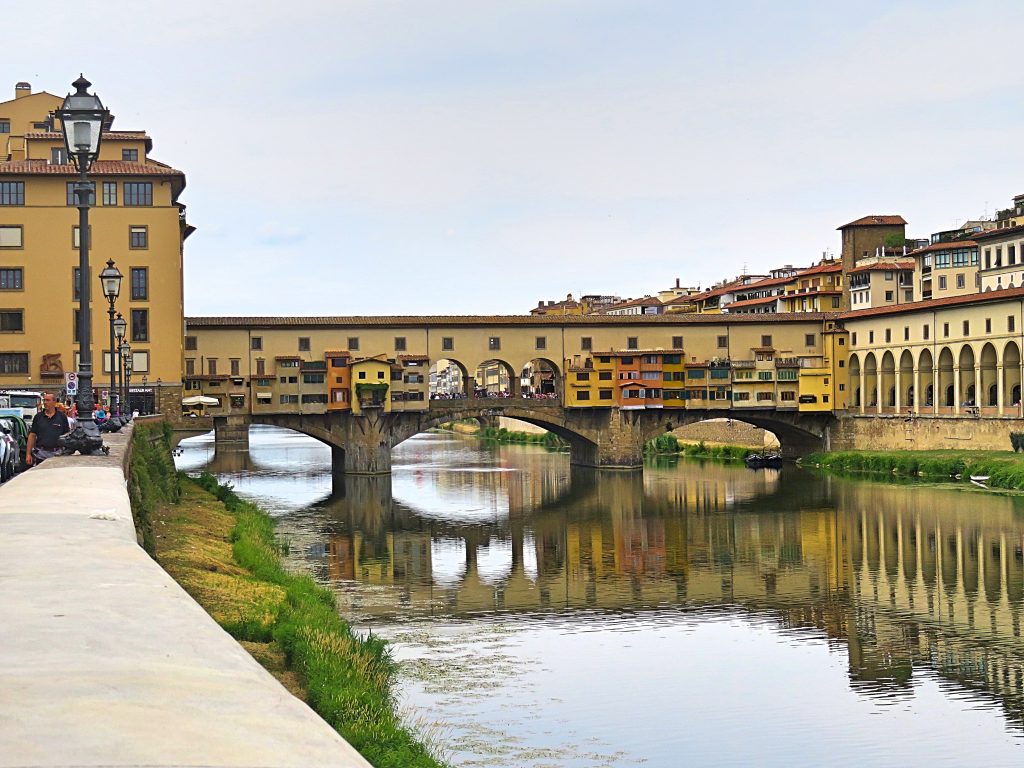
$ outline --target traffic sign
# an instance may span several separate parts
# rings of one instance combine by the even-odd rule
[[[78,377],[77,372],[71,371],[65,373],[65,389],[68,395],[77,395],[78,381]]]

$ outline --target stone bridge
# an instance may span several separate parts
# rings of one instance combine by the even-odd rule
[[[819,450],[829,450],[834,416],[830,413],[805,413],[767,409],[707,409],[566,409],[556,400],[470,398],[453,400],[433,400],[426,411],[386,413],[377,409],[367,409],[358,416],[345,411],[319,414],[257,414],[214,417],[217,445],[247,449],[249,424],[264,424],[287,428],[313,437],[332,447],[334,471],[350,474],[385,474],[391,471],[391,448],[411,437],[447,422],[470,418],[485,419],[501,416],[517,419],[551,431],[569,443],[573,465],[613,469],[642,469],[644,447],[650,439],[680,426],[713,418],[732,418],[772,431],[778,437],[785,455],[793,457]]]

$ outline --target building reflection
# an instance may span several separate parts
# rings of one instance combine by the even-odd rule
[[[1024,646],[1021,641],[1021,614],[1024,609],[1024,518],[1020,500],[929,489],[841,481],[800,473],[780,483],[779,474],[708,464],[693,471],[654,467],[642,473],[555,472],[490,472],[453,479],[448,486],[458,500],[480,492],[480,483],[506,499],[499,512],[472,519],[424,516],[412,495],[399,495],[390,478],[346,478],[329,498],[312,508],[321,545],[304,547],[312,568],[341,586],[350,581],[375,587],[372,602],[358,589],[339,589],[339,601],[369,621],[428,614],[465,615],[483,612],[592,609],[613,611],[678,606],[738,606],[795,630],[822,634],[847,650],[851,683],[866,695],[907,696],[915,666],[926,665],[949,681],[999,698],[1015,723],[1024,722]]]

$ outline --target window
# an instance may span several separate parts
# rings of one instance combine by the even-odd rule
[[[129,249],[148,249],[148,226],[129,226]]]
[[[946,338],[949,336],[949,323],[947,322],[943,324],[943,337]]]
[[[844,368],[845,366],[845,361],[841,359],[837,362],[839,363],[839,368]]]
[[[905,289],[904,296],[904,301],[908,303],[913,301],[913,289]]]
[[[0,248],[21,248],[23,245],[23,228],[19,225],[5,225],[0,227]]]
[[[928,340],[930,337],[930,325],[926,324],[922,326],[922,336],[924,340]]]
[[[66,205],[70,206],[79,206],[78,197],[75,191],[79,188],[80,182],[70,182],[66,183],[67,195]],[[88,205],[95,205],[95,184],[88,181],[87,186],[89,191],[88,196]]]
[[[406,351],[406,337],[394,337],[394,349],[397,351]]]
[[[0,120],[0,134],[10,134],[11,128],[9,120]]]
[[[798,373],[797,369],[791,368],[778,369],[777,376],[778,381],[794,381],[798,380]]]
[[[0,332],[19,333],[24,331],[24,314],[23,310],[0,310]]]
[[[0,290],[19,290],[23,289],[23,268],[6,268],[0,269]]]
[[[321,373],[307,373],[303,375],[303,384],[321,384],[325,383],[325,374]]]
[[[970,333],[970,325],[968,320],[964,320],[962,323],[963,333],[964,336],[968,336]]]
[[[28,353],[23,353],[19,352],[9,353],[0,353],[0,374],[27,374],[29,366],[28,361]]]
[[[805,334],[805,346],[810,347],[815,347],[816,335],[812,333],[810,334]]]
[[[186,376],[195,376],[195,358],[187,358],[185,361],[185,372]]]
[[[577,381],[590,381],[590,372],[576,372],[575,377]]]
[[[904,341],[908,341],[910,337],[910,330],[908,325],[904,329]]]
[[[733,391],[733,397],[734,401],[746,401],[750,399],[750,393],[746,391]]]
[[[131,309],[131,331],[132,341],[149,341],[149,334],[148,310],[144,309]]]
[[[65,148],[62,147],[58,148],[51,148],[51,153],[50,164],[55,165],[62,165],[67,164],[68,160],[66,150]]]
[[[756,392],[756,401],[771,401],[773,398],[773,392]]]
[[[947,279],[945,275],[940,275],[938,281],[938,290],[946,290],[947,286]]]
[[[757,376],[758,380],[763,381],[771,381],[773,377],[771,371],[758,371]]]
[[[576,396],[578,401],[590,401],[590,392],[586,390],[578,391]]]
[[[443,351],[454,351],[454,337],[442,337],[442,342],[441,347]]]
[[[638,337],[627,337],[627,349],[632,350],[639,349]]]
[[[717,338],[717,348],[724,349],[728,347],[728,335],[718,335]]]
[[[874,341],[874,331],[872,330],[873,331],[869,331],[868,338],[868,343],[873,345]]]
[[[185,350],[189,351],[193,351],[197,349],[197,337],[193,336],[185,336]]]
[[[833,309],[837,309],[840,308],[840,298],[836,296],[834,296],[831,300]]]
[[[956,275],[956,284],[958,289],[964,289],[966,284],[965,279],[965,275],[961,273]]]
[[[359,337],[348,337],[347,342],[347,346],[348,350],[353,351],[359,351]]]
[[[613,390],[609,389],[599,389],[599,400],[613,400]]]
[[[613,379],[612,371],[598,371],[598,379],[606,381]]]
[[[251,350],[258,351],[263,350],[262,337],[258,336],[253,336],[250,340],[250,346]]]
[[[103,182],[102,189],[102,202],[104,206],[116,206],[118,199],[117,182]]]
[[[298,368],[300,360],[296,359],[283,359],[277,364],[282,368]]]
[[[240,359],[232,358],[230,361],[230,376],[236,377],[240,375]]]
[[[672,336],[672,349],[684,349],[684,343],[683,336]]]
[[[0,205],[11,206],[21,206],[25,204],[24,197],[24,182],[0,182]]]
[[[772,335],[761,335],[761,347],[772,347]]]
[[[208,358],[207,361],[208,373],[212,376],[217,375],[217,358]]]
[[[131,300],[148,300],[148,268],[142,267],[132,267],[130,270],[131,292]]]
[[[885,294],[885,301],[888,302],[892,302],[894,299],[894,292],[892,291],[886,291]]]
[[[298,351],[310,351],[310,337],[298,337]]]
[[[266,376],[266,364],[265,366],[266,361],[262,358],[258,358],[256,361],[256,376]],[[263,385],[265,386],[269,386],[269,382]]]
[[[535,338],[535,350],[546,350],[546,337],[539,336]]]
[[[857,332],[852,332],[851,337],[851,345],[856,345],[857,343]]]
[[[985,322],[985,332],[987,333],[991,333],[991,319],[986,317]]]
[[[886,328],[888,329],[885,329],[885,342],[890,344],[891,340],[891,329]]]
[[[785,390],[780,392],[780,401],[795,401],[795,392],[790,390]]]
[[[122,149],[122,161],[137,162],[139,158],[138,149]]]
[[[592,337],[582,337],[580,342],[580,346],[581,350],[588,351],[592,350]]]
[[[280,404],[299,404],[299,396],[294,394],[283,394],[279,396]]]
[[[1015,331],[1015,317],[1011,315],[1007,317],[1007,329],[1010,333]]]
[[[124,206],[152,206],[152,182],[124,182]]]
[[[687,369],[686,373],[688,379],[705,379],[705,371],[701,369]]]
[[[501,346],[500,337],[488,337],[488,349],[492,351],[500,350]]]

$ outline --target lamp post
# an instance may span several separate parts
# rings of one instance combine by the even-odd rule
[[[125,342],[121,347],[123,355],[122,359],[124,367],[125,383],[125,392],[124,405],[126,409],[131,410],[130,395],[130,383],[132,371],[132,351],[129,343]]]
[[[108,409],[113,414],[115,398],[115,366],[116,352],[114,344],[115,334],[115,302],[118,297],[123,276],[116,267],[112,259],[108,259],[106,266],[99,275],[104,294],[109,302],[108,312],[109,322],[109,347],[110,383],[108,395]]]
[[[79,423],[87,437],[99,439],[99,433],[93,418],[94,405],[92,364],[89,265],[89,232],[88,217],[91,187],[88,181],[88,172],[93,162],[98,156],[103,127],[109,118],[109,114],[96,95],[86,92],[92,84],[81,75],[72,85],[76,90],[74,94],[69,93],[55,115],[60,120],[68,157],[79,170],[79,179],[73,188],[79,208],[79,350],[78,391],[76,399]]]
[[[124,340],[127,328],[127,322],[120,313],[117,313],[116,319],[113,320],[113,325],[116,341],[116,346],[112,348],[112,361],[117,360],[118,382],[117,386],[119,411],[123,402],[123,392],[124,380],[121,347]]]

